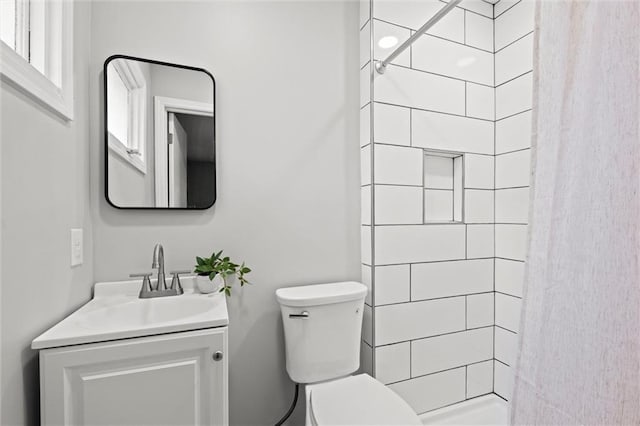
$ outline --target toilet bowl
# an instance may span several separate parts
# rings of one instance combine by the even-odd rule
[[[373,425],[380,426],[385,425],[394,426],[423,425],[418,417],[408,404],[394,392],[377,380],[366,374],[360,374],[320,384],[306,385],[307,405],[307,424],[315,426]]]
[[[370,425],[421,425],[419,418],[407,403],[393,391],[367,374],[352,375],[359,367],[362,322],[365,296],[368,289],[362,284],[355,282],[339,282],[277,289],[276,296],[281,308],[285,337],[287,372],[293,381],[304,385],[307,405],[305,424],[319,426]]]

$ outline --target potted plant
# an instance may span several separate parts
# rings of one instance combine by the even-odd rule
[[[210,257],[196,257],[196,263],[194,273],[196,273],[196,283],[200,291],[204,293],[211,293],[215,291],[224,292],[227,296],[231,296],[231,286],[233,278],[237,278],[241,286],[248,283],[245,275],[252,271],[243,263],[239,265],[231,261],[229,257],[222,257],[222,250],[217,253],[214,252]]]

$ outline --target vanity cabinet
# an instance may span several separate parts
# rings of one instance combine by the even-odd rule
[[[41,395],[41,424],[51,425],[228,425],[228,385],[227,326],[200,330],[44,349],[40,351]]]

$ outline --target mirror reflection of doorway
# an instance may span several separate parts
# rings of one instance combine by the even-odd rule
[[[213,117],[183,113],[168,112],[168,147],[168,206],[181,208],[201,206],[211,204],[210,193],[204,186],[196,183],[211,182],[216,177],[212,175],[214,158],[213,148],[209,141],[213,140]]]

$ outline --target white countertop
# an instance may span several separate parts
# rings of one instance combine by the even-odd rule
[[[116,340],[121,339],[208,328],[228,326],[229,321],[225,295],[221,293],[201,294],[195,288],[195,279],[191,276],[181,277],[181,282],[185,292],[181,295],[147,299],[139,299],[138,294],[142,284],[142,279],[128,281],[97,283],[94,288],[94,298],[79,309],[32,341],[32,349],[39,349]]]

